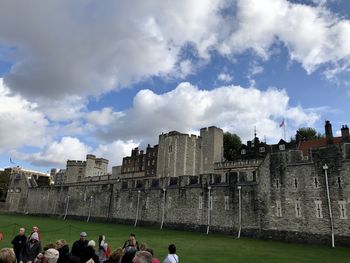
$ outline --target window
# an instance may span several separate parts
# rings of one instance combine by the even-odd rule
[[[322,209],[322,201],[318,200],[316,200],[315,202],[315,206],[316,212],[315,210],[316,214],[316,218],[323,218]]]
[[[152,160],[152,165],[156,164],[155,163],[155,160]]]
[[[172,152],[172,145],[170,145],[169,148],[169,152]]]
[[[203,197],[201,196],[199,196],[199,210],[202,210],[203,208]]]
[[[296,178],[294,178],[294,188],[297,189],[298,187],[298,179]]]
[[[280,180],[278,178],[276,179],[275,180],[275,185],[278,190],[280,185]]]
[[[295,202],[295,214],[297,218],[300,218],[301,216],[301,209],[300,200],[297,199]]]
[[[148,160],[147,165],[150,166],[151,164],[150,160]]]
[[[279,145],[279,150],[281,150],[281,151],[285,150],[285,146],[286,145],[283,144]]]
[[[341,177],[337,177],[337,184],[339,189],[343,188],[342,187],[342,182]]]
[[[230,210],[229,209],[229,196],[225,196],[224,199],[224,206],[226,211]]]
[[[281,201],[276,201],[276,216],[278,217],[282,217],[282,214]]]
[[[319,188],[319,184],[318,179],[317,177],[314,177],[314,186],[315,188]]]
[[[346,210],[346,201],[338,201],[339,210],[340,214],[340,219],[347,219]]]
[[[264,153],[265,151],[265,147],[260,147],[259,150],[260,153]]]
[[[246,149],[242,149],[241,152],[242,155],[245,155],[246,153]]]

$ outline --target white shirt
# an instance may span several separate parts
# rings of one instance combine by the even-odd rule
[[[176,254],[168,254],[166,258],[164,259],[163,263],[177,263],[179,262],[178,257]]]

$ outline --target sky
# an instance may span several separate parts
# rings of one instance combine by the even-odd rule
[[[334,135],[338,135],[342,124],[350,125],[349,109],[350,99],[350,0],[211,0],[143,1],[127,0],[113,1],[71,0],[47,1],[32,0],[29,6],[18,0],[3,0],[0,4],[0,168],[19,166],[44,172],[52,168],[64,168],[68,159],[83,160],[88,153],[109,159],[109,168],[121,164],[122,157],[130,154],[132,148],[158,144],[159,134],[175,130],[185,133],[198,134],[199,129],[213,125],[240,136],[243,142],[253,139],[255,128],[258,138],[271,144],[276,143],[285,135],[288,141],[299,127],[313,127],[323,134],[325,120],[331,120]],[[283,119],[286,126],[280,128]]]

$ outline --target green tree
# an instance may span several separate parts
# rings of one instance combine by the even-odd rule
[[[0,171],[0,201],[4,201],[6,198],[8,187],[9,187],[10,177],[9,171],[5,170],[6,171]]]
[[[225,159],[230,161],[234,159],[235,155],[239,152],[241,145],[242,144],[241,139],[237,134],[233,134],[229,132],[225,132],[223,136],[224,152],[224,157]]]
[[[300,140],[312,140],[321,138],[323,136],[319,133],[317,133],[317,132],[314,128],[308,127],[302,127],[304,128],[299,128],[297,131],[297,135],[299,135]]]

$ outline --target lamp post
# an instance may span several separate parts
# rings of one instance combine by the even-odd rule
[[[142,191],[138,190],[137,205],[136,216],[134,226],[135,228],[137,225],[139,211],[139,207],[140,195],[141,192]]]
[[[328,168],[329,168],[327,164],[326,164],[321,168],[323,168],[325,177],[326,188],[327,194],[328,206],[329,210],[329,214],[331,225],[331,232],[332,244],[332,248],[336,247],[335,246],[334,235],[334,225],[333,221],[332,210],[330,196],[329,192],[328,177]]]
[[[162,217],[160,229],[164,228],[163,227],[164,221],[165,212],[166,198],[166,189],[164,188],[162,189],[163,193],[163,202],[162,213]]]
[[[240,238],[241,233],[242,221],[242,213],[241,209],[242,211],[241,200],[241,186],[239,186],[237,187],[238,191],[239,207],[239,225],[238,236],[236,237]]]
[[[208,219],[207,224],[207,229],[206,234],[210,233],[209,232],[210,226],[210,218],[211,214],[210,216],[211,200],[211,186],[208,186],[208,211],[207,215]]]

